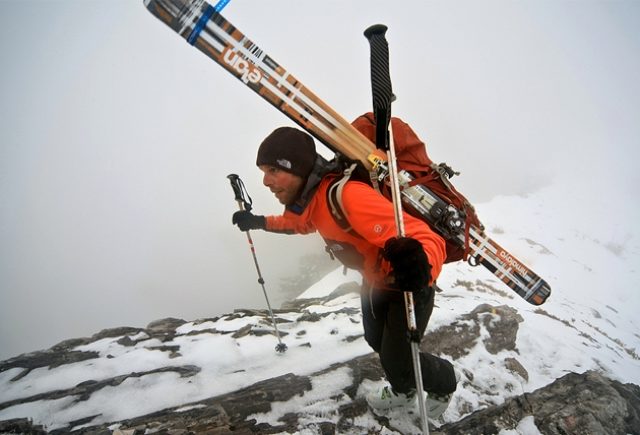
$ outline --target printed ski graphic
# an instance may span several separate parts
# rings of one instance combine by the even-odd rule
[[[520,296],[534,305],[539,305],[545,302],[551,292],[550,285],[493,240],[487,237],[481,229],[472,225],[469,229],[469,244],[471,257],[476,263],[484,266]],[[410,185],[413,178],[407,171],[400,171],[399,180],[402,187],[402,194],[405,207],[414,209],[430,223],[432,227],[449,240],[455,239],[460,246],[464,246],[466,229],[460,211],[445,203],[434,193],[423,185]]]
[[[219,64],[234,76],[334,152],[338,152],[352,159],[361,161],[367,169],[373,168],[371,155],[376,153],[376,147],[346,120],[314,94],[258,46],[249,39],[204,0],[144,0],[144,4],[150,12],[190,43]],[[550,286],[536,274],[488,237],[478,227],[469,228],[471,258],[488,269],[519,295],[534,305],[541,305],[551,293]],[[411,192],[418,186],[402,189],[403,201],[414,206],[416,201],[422,205],[416,209],[432,224],[432,205],[441,202],[437,196],[417,198]],[[447,238],[458,237],[464,243],[464,228],[455,235],[440,228],[440,232]]]
[[[371,147],[370,141],[350,126],[349,122],[343,118],[310,91],[299,81],[231,24],[210,5],[202,0],[145,0],[144,2],[149,11],[179,34],[186,40],[215,61],[259,95],[335,152],[341,152],[351,159],[359,159],[359,154],[369,155]],[[335,144],[350,143],[354,148],[354,152],[341,150]]]

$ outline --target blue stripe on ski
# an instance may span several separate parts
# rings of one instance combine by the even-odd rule
[[[230,1],[231,0],[219,0],[215,7],[214,6],[215,11],[219,13]]]
[[[213,14],[217,12],[215,8],[208,3],[207,6],[202,16],[201,16],[193,30],[187,39],[187,42],[192,45],[194,45],[200,34],[209,20]],[[219,2],[216,7],[220,5]]]

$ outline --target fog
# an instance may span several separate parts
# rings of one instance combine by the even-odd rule
[[[273,128],[293,123],[147,12],[141,0],[43,1],[5,0],[0,3],[0,53],[2,57],[0,123],[0,359],[50,346],[66,338],[89,335],[109,326],[144,326],[150,321],[167,316],[191,319],[214,316],[237,308],[265,306],[246,240],[229,222],[236,206],[226,176],[235,172],[243,178],[258,214],[278,214],[282,209],[264,186],[254,165],[257,145]],[[640,182],[635,166],[640,157],[640,31],[640,3],[633,1],[410,1],[396,2],[363,0],[312,2],[288,0],[253,1],[233,0],[222,14],[321,98],[349,120],[368,110],[371,104],[367,42],[361,32],[372,23],[388,24],[395,114],[409,122],[427,143],[432,159],[447,162],[462,173],[454,182],[473,202],[486,202],[497,195],[523,195],[564,179],[582,177],[586,187],[595,182],[637,193]],[[295,274],[302,254],[323,252],[318,238],[254,233],[254,240],[268,290],[277,301],[280,279]]]

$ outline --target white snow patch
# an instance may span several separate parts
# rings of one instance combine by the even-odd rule
[[[340,285],[352,282],[360,284],[362,280],[360,273],[348,268],[346,274],[343,267],[339,267],[328,274],[297,297],[297,299],[307,299],[325,297],[335,290]]]
[[[196,409],[206,408],[206,405],[201,404],[199,405],[194,405],[181,407],[175,410],[175,412],[181,413],[179,412],[185,412]]]
[[[535,424],[533,416],[527,416],[520,421],[515,429],[508,430],[504,429],[499,432],[498,435],[543,435],[539,430]]]

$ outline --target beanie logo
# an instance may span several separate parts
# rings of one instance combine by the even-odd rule
[[[240,74],[240,78],[245,84],[252,83],[257,83],[262,79],[262,75],[261,71],[248,61],[242,58],[235,52],[230,50],[229,48],[225,48],[223,55],[224,62],[233,68],[236,72]]]
[[[282,167],[290,170],[292,167],[292,165],[290,161],[285,159],[277,159],[277,163]]]

